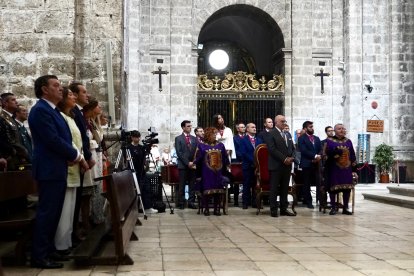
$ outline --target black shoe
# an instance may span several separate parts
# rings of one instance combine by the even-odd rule
[[[297,215],[293,213],[288,210],[281,210],[280,212],[280,216],[295,216]]]
[[[207,209],[204,210],[204,215],[206,216],[210,216],[209,210]]]
[[[63,268],[63,264],[61,263],[57,263],[51,260],[47,259],[44,259],[40,260],[31,260],[31,267],[35,268],[50,269],[56,269]]]
[[[243,208],[242,206],[243,209],[248,209],[248,205],[247,204],[243,204]]]
[[[221,216],[220,210],[219,212],[218,210],[216,211],[215,209],[214,214],[216,216]]]
[[[337,213],[336,209],[335,208],[331,208],[330,213],[329,211],[329,215],[336,215]]]
[[[56,250],[57,253],[64,256],[70,255],[71,251],[71,249],[67,249],[65,250]]]
[[[312,209],[314,209],[314,205],[311,203],[309,204],[307,204],[307,208]]]
[[[48,256],[50,260],[55,261],[67,261],[69,260],[68,256],[62,255],[61,254],[57,252],[54,252],[52,253]]]
[[[272,209],[271,212],[271,217],[278,217],[278,210],[276,209]]]
[[[342,214],[347,215],[352,215],[354,214],[346,209],[343,209]]]

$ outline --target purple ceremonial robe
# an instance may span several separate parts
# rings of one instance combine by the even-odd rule
[[[354,184],[353,183],[352,169],[356,164],[356,157],[354,149],[351,140],[345,137],[340,139],[335,136],[327,139],[324,150],[325,153],[328,158],[326,163],[326,167],[328,175],[328,186],[331,191],[336,191],[353,188]]]
[[[207,194],[222,193],[224,189],[223,178],[223,172],[229,164],[228,156],[225,147],[222,143],[217,142],[213,145],[199,143],[197,149],[196,154],[195,163],[197,167],[201,166],[201,183],[200,190],[203,194]]]

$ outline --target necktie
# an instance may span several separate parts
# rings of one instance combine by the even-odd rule
[[[250,141],[253,147],[255,147],[255,138],[250,136],[249,137]]]
[[[309,139],[312,144],[314,144],[314,136],[313,135],[309,135]]]
[[[286,147],[288,145],[287,141],[287,137],[285,132],[281,131],[282,138],[285,140]]]
[[[186,137],[186,143],[188,147],[190,144],[190,139],[189,135],[184,136]]]

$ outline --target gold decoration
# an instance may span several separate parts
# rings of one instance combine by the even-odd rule
[[[217,149],[209,149],[208,151],[207,149],[206,159],[206,163],[208,167],[212,170],[216,172],[222,169],[222,158],[221,151]]]
[[[210,90],[219,91],[270,91],[283,92],[285,87],[284,76],[274,74],[272,80],[267,81],[263,75],[258,81],[255,74],[249,74],[245,72],[241,71],[231,73],[227,74],[226,73],[223,79],[221,79],[217,76],[211,79],[205,74],[198,76],[198,80],[197,85],[199,90],[212,91]]]

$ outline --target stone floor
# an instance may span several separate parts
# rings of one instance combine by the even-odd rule
[[[141,225],[135,228],[140,240],[130,242],[129,254],[135,261],[134,265],[83,267],[76,267],[69,261],[62,270],[45,270],[10,267],[4,268],[5,275],[146,275],[162,276],[185,275],[192,276],[201,275],[236,276],[275,275],[333,275],[337,276],[344,275],[350,276],[359,275],[414,275],[414,210],[363,200],[361,195],[363,191],[385,189],[386,185],[382,184],[357,185],[356,211],[353,216],[338,215],[332,216],[304,208],[297,208],[298,216],[271,218],[268,210],[257,216],[254,209],[243,210],[235,207],[229,207],[229,215],[220,217],[197,215],[193,209],[178,210],[172,215],[168,212],[161,214],[152,215]]]

